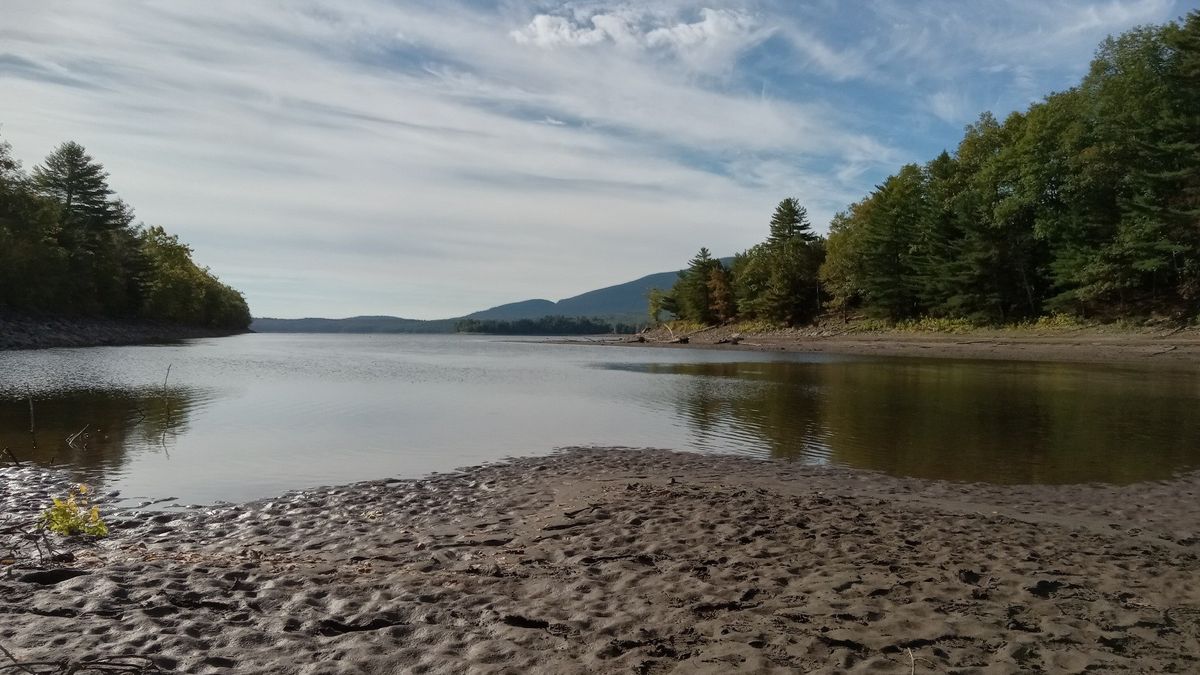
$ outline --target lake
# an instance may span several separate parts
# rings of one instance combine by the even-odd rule
[[[1170,371],[1126,366],[860,357],[687,349],[627,348],[589,344],[560,345],[476,336],[254,334],[168,345],[0,352],[0,445],[21,460],[67,468],[76,479],[120,492],[131,501],[173,496],[186,503],[245,500],[303,487],[393,476],[414,477],[513,456],[549,453],[556,447],[583,445],[659,447],[873,469],[897,475],[1003,483],[1131,482],[1165,478],[1200,466],[1200,370]]]

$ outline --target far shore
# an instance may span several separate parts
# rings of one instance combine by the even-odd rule
[[[1126,363],[1175,368],[1200,367],[1200,328],[1138,330],[1092,327],[1073,330],[981,329],[963,333],[891,331],[883,332],[849,332],[837,327],[781,330],[763,334],[741,333],[730,327],[716,327],[701,331],[683,334],[657,329],[641,336],[597,336],[590,339],[589,344],[690,349],[711,349],[842,354],[853,355],[1092,363]],[[579,340],[561,339],[550,342],[576,344]],[[686,343],[675,341],[686,334]]]
[[[89,317],[43,316],[0,312],[0,351],[58,348],[153,344],[196,338],[223,337],[248,332],[234,330],[189,326],[160,322]]]
[[[53,561],[37,558],[27,546],[0,564],[0,644],[18,661],[148,663],[168,671],[306,673],[405,672],[589,673],[594,672],[846,672],[850,673],[1195,672],[1200,662],[1200,501],[1200,474],[1126,486],[997,486],[895,478],[871,472],[644,449],[582,448],[412,480],[385,480],[305,490],[245,504],[118,512],[105,510],[113,535]],[[52,470],[0,467],[0,505],[19,522],[64,487]]]

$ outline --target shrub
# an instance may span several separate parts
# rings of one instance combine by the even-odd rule
[[[101,518],[98,507],[90,503],[88,486],[81,484],[69,491],[65,499],[54,498],[52,506],[42,514],[42,523],[48,530],[64,536],[85,535],[100,537],[107,536],[108,528]]]

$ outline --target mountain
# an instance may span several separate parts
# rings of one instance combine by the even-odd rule
[[[557,303],[543,299],[533,299],[501,305],[469,314],[463,318],[479,319],[514,320],[528,318],[538,318],[556,314]]]
[[[450,333],[455,331],[455,324],[459,319],[500,320],[538,319],[549,316],[600,318],[620,322],[638,323],[646,321],[649,290],[656,288],[669,290],[678,278],[678,272],[672,271],[648,275],[635,280],[587,292],[555,302],[544,299],[533,299],[510,303],[475,312],[462,317],[428,321],[387,316],[361,316],[342,319],[309,318],[291,319],[255,318],[249,328],[257,332],[364,333]],[[725,258],[721,261],[728,265],[732,259]]]
[[[309,318],[295,319],[253,318],[250,329],[257,332],[300,333],[450,333],[455,331],[455,319],[429,320],[410,319],[388,316],[359,316],[343,319]]]
[[[636,322],[645,320],[647,310],[648,294],[652,288],[669,289],[678,277],[678,272],[664,272],[650,275],[628,282],[591,291],[555,302],[541,299],[529,300],[502,305],[470,314],[465,318],[502,320],[533,319],[551,315],[574,317],[599,317]]]

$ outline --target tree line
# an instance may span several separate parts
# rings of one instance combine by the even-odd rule
[[[987,112],[967,128],[957,148],[921,165],[909,163],[831,221],[828,237],[814,236],[804,208],[793,198],[782,200],[772,217],[767,240],[736,256],[728,267],[701,248],[671,290],[650,293],[650,314],[657,322],[666,311],[682,319],[708,324],[753,318],[791,325],[812,321],[825,310],[848,316],[852,310],[895,321],[924,317],[962,318],[980,324],[1002,324],[1057,313],[1098,320],[1163,316],[1183,322],[1200,317],[1200,11],[1175,23],[1137,28],[1102,42],[1083,81],[1001,121]]]
[[[503,335],[592,335],[616,333],[629,334],[637,332],[637,327],[622,323],[615,323],[598,318],[555,316],[547,316],[537,319],[498,320],[490,319],[463,319],[456,322],[455,331],[459,333],[473,333]]]
[[[28,174],[12,154],[11,145],[0,140],[0,309],[31,313],[157,320],[181,324],[228,329],[246,329],[250,322],[250,313],[243,296],[191,260],[192,249],[158,226],[135,225],[133,210],[110,190],[106,169],[75,142],[64,142]]]

